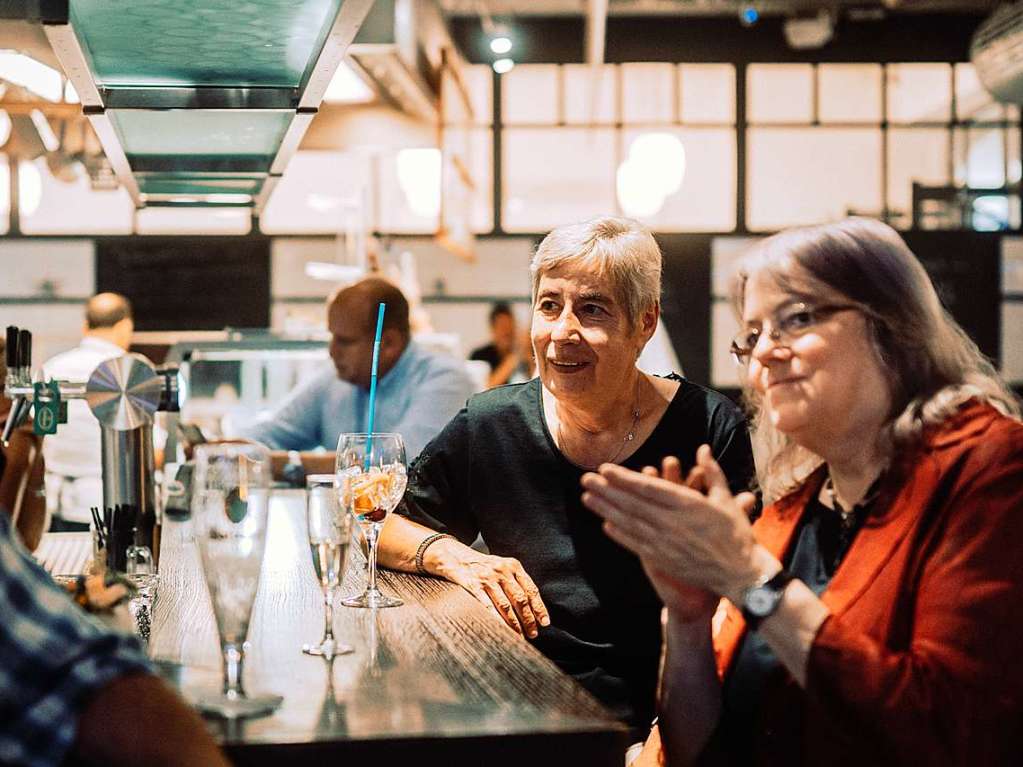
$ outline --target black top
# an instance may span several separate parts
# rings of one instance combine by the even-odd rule
[[[487,362],[493,371],[500,365],[503,358],[495,345],[492,343],[475,349],[470,355],[470,360]]]
[[[754,734],[765,730],[757,725],[765,688],[784,683],[789,674],[781,665],[771,649],[759,634],[751,632],[746,635],[723,689],[723,711],[713,740],[729,751],[736,764],[754,764],[758,746]],[[855,507],[847,523],[843,523],[840,509],[831,509],[815,498],[808,503],[796,534],[796,541],[784,563],[789,572],[804,583],[818,596],[824,592],[862,525],[877,486],[867,492],[868,503]],[[798,712],[793,712],[793,722],[798,718]]]
[[[660,643],[659,600],[636,557],[603,535],[600,518],[582,506],[580,480],[584,470],[568,461],[555,445],[544,418],[539,378],[525,383],[504,386],[476,395],[426,448],[412,466],[402,512],[426,526],[452,533],[467,544],[480,534],[493,554],[517,558],[536,583],[551,615],[551,626],[540,629],[535,646],[633,728],[637,740],[645,738],[653,715]],[[723,395],[681,379],[680,387],[653,433],[623,465],[634,469],[659,464],[664,456],[677,455],[687,470],[700,444],[709,443],[736,491],[747,488],[754,469],[745,419],[736,406]]]

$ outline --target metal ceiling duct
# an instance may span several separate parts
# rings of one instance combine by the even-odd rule
[[[134,0],[129,5],[104,0],[75,0],[40,3],[39,18],[50,44],[75,89],[120,184],[128,191],[137,206],[248,206],[258,211],[263,207],[316,112],[331,78],[374,0],[179,0]]]
[[[435,0],[377,0],[348,50],[350,58],[382,98],[403,111],[430,122],[438,121],[439,71],[442,65],[443,50],[454,49],[443,15]]]

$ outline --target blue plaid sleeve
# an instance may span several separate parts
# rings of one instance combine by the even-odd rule
[[[0,511],[0,764],[16,764],[31,767],[60,764],[76,738],[78,714],[92,694],[113,680],[126,674],[154,672],[137,638],[114,632],[78,608],[12,535],[6,512]]]

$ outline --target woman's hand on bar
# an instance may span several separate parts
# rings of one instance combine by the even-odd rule
[[[445,538],[430,546],[424,559],[425,569],[461,586],[487,607],[495,611],[514,631],[534,639],[538,633],[538,627],[550,625],[549,613],[541,598],[537,587],[518,560],[481,553],[453,539]]]

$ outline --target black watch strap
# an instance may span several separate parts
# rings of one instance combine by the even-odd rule
[[[759,582],[746,591],[742,607],[742,614],[750,631],[756,631],[764,619],[770,616],[777,608],[781,600],[784,591],[788,584],[796,578],[787,569],[782,569],[769,579],[763,582]],[[758,591],[763,595],[769,595],[773,600],[766,611],[759,610],[755,612],[751,612],[749,594],[754,591]]]

